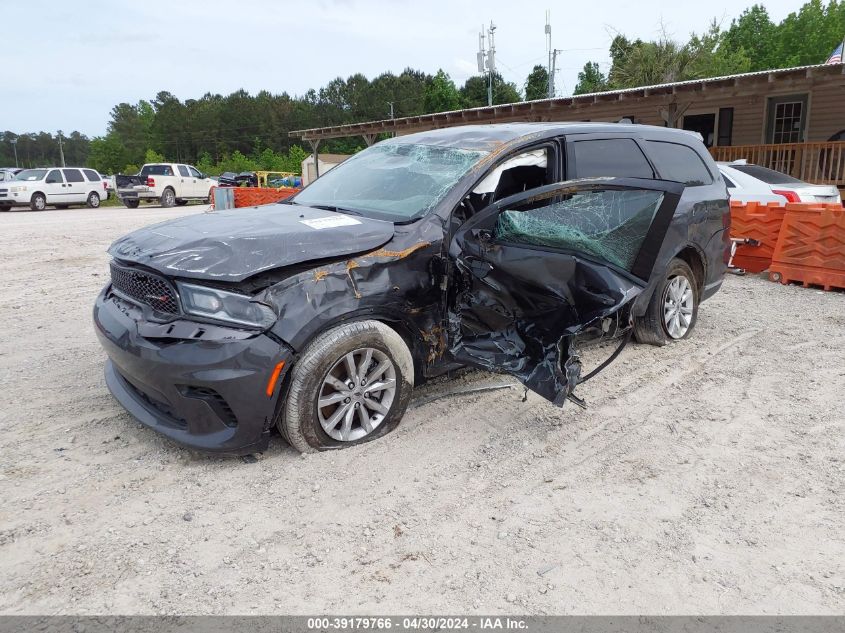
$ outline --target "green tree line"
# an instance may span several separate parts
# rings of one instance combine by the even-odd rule
[[[823,63],[845,36],[845,1],[831,0],[826,4],[820,0],[810,0],[778,23],[773,22],[764,4],[756,4],[747,9],[723,31],[714,20],[703,34],[691,34],[689,41],[681,42],[664,33],[655,41],[631,40],[621,33],[616,35],[610,45],[611,66],[605,75],[597,62],[588,62],[579,74],[575,94],[579,94],[741,73]]]

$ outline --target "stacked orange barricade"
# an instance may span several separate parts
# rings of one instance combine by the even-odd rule
[[[806,286],[813,285],[820,286],[826,290],[833,288],[845,289],[845,209],[839,204],[788,203],[778,239],[774,251],[770,268],[769,279],[783,283],[798,282]]]
[[[284,187],[280,188],[236,187],[212,187],[210,198],[214,209],[232,208],[232,203],[235,208],[272,204],[288,198],[297,193],[301,189]],[[223,201],[217,199],[216,190],[223,192],[232,192],[230,197],[228,193],[222,197]]]
[[[731,223],[730,236],[736,238],[750,238],[758,241],[760,246],[738,245],[732,262],[735,267],[754,273],[760,273],[769,268],[778,238],[785,212],[785,207],[775,202],[764,204],[753,202],[744,203],[736,201],[731,201]]]
[[[297,193],[299,189],[286,187],[278,188],[236,187],[234,191],[235,208],[272,204],[288,198]]]

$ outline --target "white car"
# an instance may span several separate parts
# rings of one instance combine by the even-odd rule
[[[217,183],[200,172],[193,166],[184,164],[164,163],[144,164],[138,176],[115,175],[116,196],[129,208],[138,208],[140,201],[159,202],[163,208],[186,204],[191,200],[209,201],[211,190]]]
[[[91,208],[99,208],[101,200],[107,198],[107,192],[104,183],[97,172],[91,169],[76,167],[50,168],[27,169],[18,173],[13,180],[0,183],[0,211],[7,211],[14,206],[28,206],[35,211],[43,210],[49,205],[62,209],[67,208],[72,205],[86,205]]]
[[[776,202],[783,204],[787,202],[806,202],[841,203],[841,198],[837,187],[832,185],[814,185],[774,170],[740,160],[729,163],[718,163],[718,167],[727,186],[730,199],[745,202],[754,201],[763,203]]]

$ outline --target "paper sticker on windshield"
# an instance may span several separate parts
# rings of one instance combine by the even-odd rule
[[[321,229],[362,224],[359,220],[349,216],[341,214],[335,214],[335,215],[324,217],[305,220],[300,220],[300,222],[314,229]]]

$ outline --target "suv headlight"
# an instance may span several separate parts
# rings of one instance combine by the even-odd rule
[[[266,329],[273,325],[277,319],[277,315],[270,307],[253,301],[247,296],[204,286],[199,286],[177,282],[183,309],[189,314],[237,324]]]
[[[16,186],[11,186],[10,188],[10,192],[25,192],[28,188],[24,185],[18,185]]]

